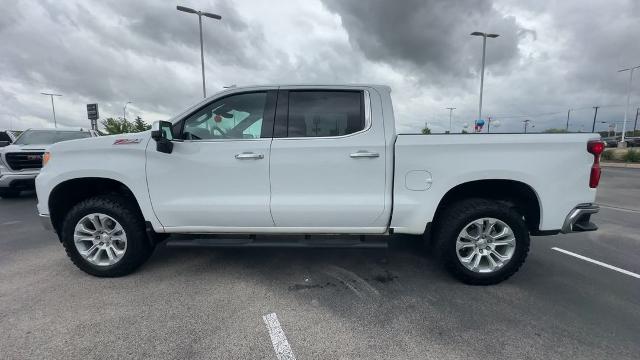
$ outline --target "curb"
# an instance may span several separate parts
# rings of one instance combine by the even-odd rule
[[[622,163],[606,162],[602,162],[600,163],[602,167],[622,168],[633,168],[640,169],[640,163]]]

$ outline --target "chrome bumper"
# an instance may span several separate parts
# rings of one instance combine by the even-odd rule
[[[4,169],[0,174],[0,188],[9,188],[15,186],[14,182],[19,182],[31,180],[35,180],[39,172],[31,173],[20,173],[8,172]],[[32,186],[26,186],[30,188]]]
[[[47,215],[39,214],[39,218],[42,226],[43,226],[45,230],[52,231],[54,231],[53,224],[52,226],[51,220],[49,215]]]
[[[595,213],[599,212],[599,206],[595,204],[580,204],[571,210],[565,219],[561,232],[564,233],[594,231],[598,229],[596,225],[590,221],[590,216]]]

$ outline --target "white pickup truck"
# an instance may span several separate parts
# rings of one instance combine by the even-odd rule
[[[599,158],[604,146],[597,134],[487,134],[397,135],[389,87],[373,85],[351,86],[271,86],[228,89],[200,102],[168,121],[155,122],[150,132],[77,140],[53,145],[45,155],[43,168],[36,180],[39,213],[47,227],[55,230],[72,261],[83,271],[98,276],[120,276],[130,273],[148,258],[156,244],[171,234],[180,241],[208,244],[262,246],[277,244],[317,245],[357,244],[395,234],[413,234],[432,239],[445,267],[461,281],[472,284],[494,284],[507,278],[520,268],[529,250],[529,236],[597,230],[589,217],[599,209],[594,203],[600,175]]]

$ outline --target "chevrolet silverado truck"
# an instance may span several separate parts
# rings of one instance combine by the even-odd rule
[[[147,260],[157,243],[170,236],[170,241],[240,246],[296,245],[331,246],[343,241],[354,246],[380,237],[392,241],[397,233],[427,237],[447,269],[464,283],[484,285],[498,283],[518,271],[529,252],[530,236],[597,230],[589,217],[600,209],[594,203],[600,175],[599,159],[604,147],[598,134],[444,134],[440,135],[396,134],[390,87],[369,85],[365,86],[271,86],[228,89],[202,101],[168,121],[156,121],[149,132],[102,137],[54,144],[44,156],[44,166],[36,180],[39,214],[46,228],[54,229],[73,263],[80,269],[95,276],[112,277],[128,274]]]
[[[58,142],[76,139],[99,136],[94,130],[70,129],[28,129],[20,134],[13,143],[4,147],[0,147],[0,197],[7,198],[20,196],[19,195],[22,190],[29,190],[34,188],[35,179],[39,172],[42,165],[42,159],[43,155],[50,145]]]

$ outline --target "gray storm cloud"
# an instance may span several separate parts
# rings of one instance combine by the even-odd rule
[[[183,4],[222,14],[223,21],[204,20],[205,53],[208,93],[213,93],[224,85],[266,83],[307,82],[326,83],[377,82],[392,85],[399,130],[416,131],[427,121],[439,130],[448,120],[447,106],[458,107],[453,118],[458,127],[476,117],[481,40],[468,34],[475,30],[499,33],[500,37],[488,42],[485,99],[486,114],[502,119],[501,131],[520,131],[524,117],[533,119],[536,131],[565,125],[567,109],[572,108],[571,130],[590,129],[592,106],[600,104],[599,119],[610,123],[621,122],[627,77],[616,72],[619,68],[640,63],[640,44],[635,38],[640,31],[640,2],[631,0],[513,2],[508,0],[386,1],[317,0],[300,2],[226,1],[192,1]],[[99,102],[103,116],[120,116],[125,101],[134,100],[130,111],[162,118],[176,113],[201,97],[197,16],[176,12],[174,3],[149,0],[133,1],[22,1],[6,4],[0,17],[0,41],[3,45],[0,60],[0,127],[49,126],[50,102],[38,92],[51,90],[65,94],[56,105],[59,122],[66,125],[87,125],[85,103]],[[633,103],[637,105],[640,86],[634,86]]]

